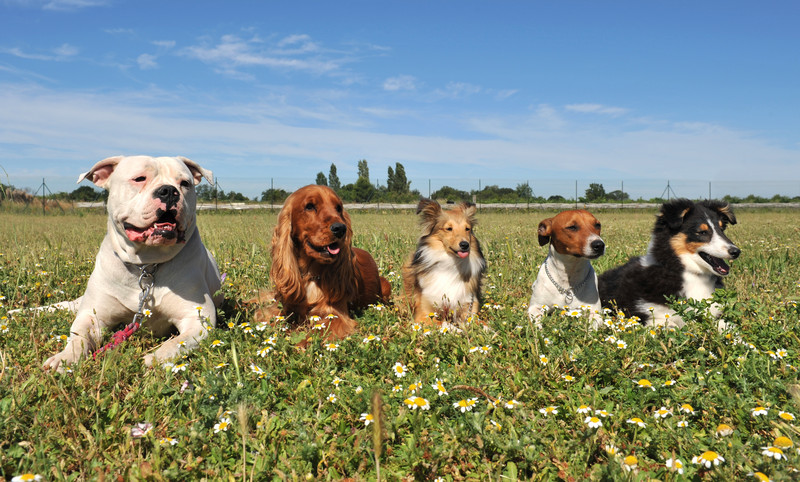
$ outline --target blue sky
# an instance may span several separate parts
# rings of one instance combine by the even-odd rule
[[[117,154],[184,155],[213,170],[223,188],[255,196],[271,184],[292,189],[311,182],[334,162],[343,181],[354,182],[359,158],[368,160],[372,179],[385,183],[387,166],[402,162],[414,187],[427,194],[427,183],[463,186],[531,182],[535,192],[574,190],[574,180],[624,186],[635,195],[658,196],[669,178],[675,186],[694,186],[677,195],[703,196],[709,182],[746,192],[800,194],[800,3],[793,1],[618,1],[498,2],[452,1],[298,1],[0,0],[0,165],[3,182],[35,189],[45,177],[51,190],[73,190],[76,177],[100,159]],[[638,185],[649,185],[649,192],[635,193]]]

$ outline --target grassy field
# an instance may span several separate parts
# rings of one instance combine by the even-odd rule
[[[753,211],[736,213],[740,223],[727,232],[743,251],[719,296],[727,319],[739,325],[733,333],[719,333],[702,312],[683,330],[648,330],[614,317],[599,331],[587,331],[585,319],[556,314],[545,320],[543,331],[534,330],[525,315],[531,284],[547,250],[536,243],[536,224],[554,213],[480,213],[477,231],[490,266],[480,318],[491,330],[478,323],[463,326],[462,333],[412,325],[402,305],[372,307],[360,316],[358,334],[329,346],[318,335],[305,353],[294,348],[302,334],[271,326],[255,326],[240,302],[268,283],[269,241],[276,214],[264,212],[201,214],[198,222],[205,242],[227,276],[219,325],[197,351],[169,365],[147,369],[140,359],[159,342],[143,332],[97,361],[85,361],[63,376],[40,370],[41,362],[61,348],[72,319],[64,312],[7,317],[7,311],[81,296],[106,225],[102,214],[0,214],[0,480],[31,472],[53,480],[171,480],[270,479],[445,480],[582,479],[615,480],[744,480],[759,472],[775,480],[798,480],[800,465],[800,386],[798,382],[800,270],[800,211]],[[355,244],[372,252],[397,294],[401,291],[400,266],[416,244],[416,217],[410,213],[354,213]],[[594,263],[598,273],[645,251],[654,212],[595,212],[602,223],[608,253]],[[397,362],[405,366],[405,377],[394,374]]]

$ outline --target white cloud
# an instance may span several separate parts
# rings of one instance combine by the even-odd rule
[[[403,90],[410,91],[416,90],[417,86],[417,80],[414,76],[406,75],[398,75],[400,76],[391,77],[386,79],[383,84],[383,89],[387,91],[399,91]]]
[[[516,89],[504,89],[506,90],[501,90],[497,91],[494,95],[497,100],[504,100],[509,98],[515,95],[520,91]]]
[[[165,49],[170,49],[175,47],[176,43],[175,41],[171,40],[163,40],[159,41],[155,41],[151,42],[152,44]]]
[[[139,68],[143,70],[154,69],[158,67],[155,56],[150,54],[142,54],[137,57],[137,61]]]
[[[78,48],[65,43],[60,46],[55,48],[50,51],[52,53],[31,53],[23,51],[18,48],[0,48],[0,51],[20,58],[31,60],[54,61],[66,61],[77,55],[79,52]]]
[[[308,58],[295,58],[290,55],[297,55],[299,51],[294,51],[289,55],[272,52],[264,48],[260,39],[245,40],[235,35],[225,35],[214,45],[199,45],[188,47],[182,51],[183,55],[202,61],[209,64],[218,66],[221,72],[236,72],[235,67],[264,67],[276,69],[306,71],[317,73],[331,73],[339,69],[339,63],[332,59]]]
[[[438,94],[444,97],[453,98],[462,98],[476,94],[481,92],[482,88],[479,86],[473,84],[462,82],[450,82],[446,85],[444,90],[437,90]]]
[[[410,176],[496,179],[503,176],[534,180],[547,173],[574,179],[627,179],[634,178],[657,179],[689,178],[704,180],[725,179],[745,181],[800,178],[800,149],[778,147],[768,140],[718,125],[690,123],[654,123],[629,131],[611,121],[577,123],[561,118],[550,105],[535,105],[527,118],[474,114],[468,124],[474,132],[462,130],[446,136],[440,130],[420,135],[401,135],[377,121],[366,128],[349,118],[345,111],[310,110],[288,104],[264,116],[260,106],[204,103],[156,91],[86,94],[7,84],[0,86],[0,126],[0,158],[12,179],[30,165],[56,166],[64,173],[82,173],[90,162],[118,153],[183,154],[216,171],[226,182],[225,187],[253,195],[264,188],[250,192],[234,183],[301,178],[296,186],[312,181],[312,174],[333,162],[346,164],[362,158],[381,163],[402,162]],[[299,115],[319,118],[314,124],[293,122]],[[754,174],[752,163],[758,162],[758,172]],[[444,125],[447,120],[427,119]],[[264,105],[277,104],[269,99]]]
[[[581,104],[570,104],[565,106],[565,109],[570,111],[582,113],[591,113],[608,115],[613,116],[620,116],[629,112],[628,109],[617,107],[604,106],[600,104],[583,103]]]

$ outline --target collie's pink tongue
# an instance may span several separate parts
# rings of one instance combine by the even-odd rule
[[[334,248],[330,246],[326,247],[331,255],[335,255],[339,253],[341,248],[338,247]]]
[[[468,257],[469,256],[469,252],[467,251],[459,251],[458,254],[459,257],[464,258]]]

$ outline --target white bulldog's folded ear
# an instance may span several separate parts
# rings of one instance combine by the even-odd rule
[[[213,184],[213,175],[212,171],[205,169],[200,166],[195,162],[187,158],[180,156],[175,157],[184,163],[190,170],[195,180],[194,183],[196,185],[200,183],[204,177],[209,183]]]
[[[98,186],[102,188],[105,184],[117,165],[125,156],[113,156],[115,157],[110,157],[98,162],[88,171],[79,176],[77,183],[79,183],[85,179],[88,179]]]

